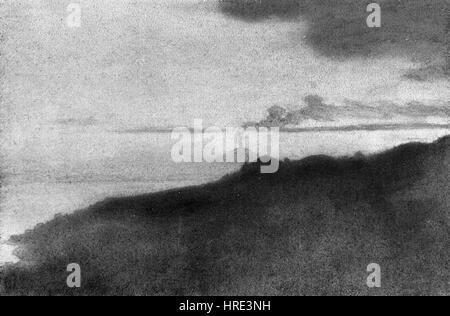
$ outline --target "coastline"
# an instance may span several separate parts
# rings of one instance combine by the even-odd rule
[[[217,164],[208,164],[207,170],[202,169],[200,164],[182,164],[181,169],[168,169],[172,181],[164,181],[164,173],[161,183],[154,183],[155,177],[146,175],[152,160],[144,163],[139,163],[135,171],[130,169],[116,180],[109,177],[98,180],[75,175],[68,177],[63,174],[56,174],[53,180],[40,177],[34,182],[33,177],[17,174],[6,174],[2,196],[1,206],[4,218],[2,232],[2,242],[8,242],[9,236],[22,234],[26,231],[48,222],[56,215],[63,214],[71,214],[77,210],[84,209],[106,198],[131,196],[218,181],[223,177],[240,169],[239,165],[232,167],[229,163]],[[286,132],[282,138],[281,159],[299,160],[312,156],[324,154],[336,158],[355,155],[353,154],[375,155],[400,145],[412,142],[430,143],[443,136],[450,134],[450,130],[442,129],[420,130],[404,130],[399,133],[394,130],[378,131],[368,131],[368,135],[350,131],[339,133],[338,138],[333,137],[333,132],[322,134],[318,131],[304,134]],[[152,137],[147,141],[139,139],[138,143],[144,145],[157,139],[160,145],[158,150],[163,152],[170,151],[170,141],[165,145],[164,139],[170,137],[162,135],[161,137]],[[11,244],[3,247],[5,254],[0,253],[0,265],[15,258]],[[324,147],[330,137],[334,139],[333,143],[328,146],[330,150],[324,151]],[[368,146],[362,147],[364,137],[376,146]],[[145,151],[132,155],[145,157],[152,147]],[[309,141],[313,137],[318,145],[311,147]],[[186,180],[174,175],[180,172],[186,175]],[[123,162],[113,164],[126,166],[128,155]],[[202,174],[202,179],[193,180],[192,176]],[[18,178],[18,183],[10,180]],[[124,139],[129,141],[130,134]],[[156,156],[167,159],[163,155]],[[142,176],[134,179],[134,175]],[[104,163],[110,163],[109,159]]]
[[[445,265],[448,255],[440,250],[450,246],[447,223],[448,163],[450,155],[450,137],[445,137],[431,144],[406,144],[376,155],[341,158],[318,156],[295,161],[283,161],[278,175],[259,175],[257,163],[246,165],[238,172],[213,183],[126,198],[112,198],[66,216],[60,216],[21,235],[12,237],[12,241],[26,246],[19,255],[27,262],[34,262],[33,268],[6,266],[6,272],[21,276],[19,284],[9,294],[23,291],[22,286],[32,293],[72,295],[98,294],[103,295],[217,295],[230,293],[246,295],[293,294],[328,294],[351,293],[357,295],[369,294],[363,282],[365,273],[364,264],[376,260],[394,270],[386,275],[386,285],[377,294],[444,293],[448,283]],[[69,262],[77,262],[83,267],[85,282],[81,290],[66,289],[64,268]],[[422,267],[411,280],[410,274],[418,265]],[[422,192],[411,200],[409,192]],[[330,285],[330,280],[340,280],[339,285]],[[123,277],[131,283],[123,287]]]

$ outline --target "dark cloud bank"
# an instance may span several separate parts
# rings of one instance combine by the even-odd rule
[[[71,215],[61,216],[13,239],[24,246],[18,255],[31,265],[13,265],[3,268],[2,275],[7,285],[2,294],[77,295],[95,294],[102,295],[343,295],[449,295],[448,279],[450,274],[450,186],[450,138],[444,138],[432,144],[408,144],[374,156],[358,156],[350,158],[311,157],[300,161],[282,161],[279,173],[261,175],[258,163],[245,165],[241,171],[212,184],[134,197],[110,199]],[[66,266],[74,261],[82,267],[82,288],[70,290],[66,285]],[[366,268],[371,263],[378,263],[382,269],[382,288],[368,289]]]
[[[375,53],[403,54],[415,60],[428,63],[423,70],[427,74],[432,70],[440,75],[449,70],[450,64],[446,64],[446,58],[450,41],[449,37],[450,19],[450,5],[448,0],[382,0],[374,1],[362,0],[246,0],[220,0],[219,7],[224,14],[251,22],[261,22],[271,17],[276,17],[282,19],[296,19],[307,21],[309,26],[306,41],[319,52],[327,56],[344,57],[361,55],[365,56]],[[366,24],[367,13],[366,8],[368,4],[376,1],[382,8],[382,28],[368,28]],[[423,74],[416,72],[410,75],[410,79],[422,78]],[[304,40],[299,33],[299,38],[292,38],[298,41]]]

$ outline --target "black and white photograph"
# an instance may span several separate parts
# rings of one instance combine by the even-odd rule
[[[170,309],[213,314],[219,311],[264,311],[277,309],[270,297],[325,296],[450,296],[450,0],[0,0],[0,296],[138,296],[183,298]]]

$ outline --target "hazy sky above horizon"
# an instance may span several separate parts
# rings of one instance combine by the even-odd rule
[[[303,98],[309,95],[319,95],[328,103],[339,105],[349,100],[375,106],[378,102],[390,102],[402,105],[414,100],[428,105],[450,101],[450,84],[448,80],[412,81],[402,77],[411,67],[420,67],[404,57],[388,56],[367,59],[354,57],[339,61],[321,56],[304,42],[296,40],[308,28],[307,24],[301,21],[284,21],[274,18],[255,23],[251,23],[225,16],[215,7],[215,1],[182,0],[120,0],[78,1],[82,7],[81,28],[72,29],[66,26],[66,8],[70,1],[43,0],[31,0],[21,2],[3,3],[1,9],[7,18],[5,41],[1,44],[3,53],[2,62],[6,69],[3,84],[2,117],[13,133],[32,134],[64,121],[66,125],[97,126],[107,129],[126,129],[153,126],[192,125],[194,119],[203,119],[207,125],[231,126],[262,119],[270,106],[277,104],[294,110],[304,105]]]

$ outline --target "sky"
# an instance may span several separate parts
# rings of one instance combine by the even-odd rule
[[[309,27],[307,19],[284,19],[275,15],[259,21],[250,21],[225,14],[217,6],[216,1],[180,0],[103,0],[93,1],[79,0],[81,7],[81,28],[69,28],[66,23],[68,1],[44,0],[2,2],[1,7],[5,32],[1,45],[3,67],[1,110],[3,132],[17,138],[42,133],[56,126],[94,127],[104,130],[115,130],[163,126],[192,126],[194,119],[204,119],[205,125],[228,126],[239,126],[245,122],[263,120],[269,107],[278,105],[293,111],[305,106],[304,97],[318,95],[328,104],[339,106],[351,102],[374,106],[388,102],[401,106],[413,101],[425,105],[437,105],[450,101],[450,81],[446,78],[418,81],[405,78],[406,73],[423,65],[405,56],[388,53],[369,58],[355,55],[344,59],[338,59],[325,55],[310,45],[307,40]]]
[[[69,188],[57,192],[42,183],[56,179],[63,182],[81,178],[90,180],[100,175],[115,176],[121,179],[169,173],[169,146],[158,152],[158,147],[162,142],[160,135],[145,135],[110,133],[116,131],[145,130],[154,127],[193,126],[194,120],[203,119],[205,126],[237,127],[249,122],[258,122],[267,118],[267,110],[275,105],[284,108],[291,117],[322,117],[334,119],[333,125],[355,124],[355,118],[367,117],[365,123],[372,123],[389,110],[393,117],[409,108],[414,119],[425,113],[437,113],[441,116],[449,116],[450,84],[448,77],[429,76],[424,80],[411,80],[425,65],[411,55],[391,51],[367,57],[363,54],[353,54],[340,58],[332,50],[317,49],[330,41],[339,46],[339,38],[332,30],[337,24],[316,20],[313,28],[310,16],[298,15],[291,19],[279,14],[250,19],[221,10],[215,0],[0,0],[0,162],[2,173],[30,175],[31,182],[37,181],[33,173],[39,171],[39,183],[29,191],[20,186],[5,186],[0,194],[7,193],[11,212],[24,219],[42,220],[42,212],[60,212],[62,200],[73,206],[77,200],[104,190],[102,186],[81,184],[82,193]],[[348,135],[321,133],[302,135],[284,148],[304,154],[343,152],[364,146],[368,149],[379,149],[406,141],[441,137],[442,130],[403,131],[400,138],[388,132],[364,138],[357,133]],[[72,2],[81,4],[81,28],[71,28],[66,24],[67,6]],[[365,12],[362,6],[355,19],[364,22]],[[323,0],[337,3],[351,0]],[[15,215],[5,214],[15,223]],[[201,173],[196,171],[191,173],[194,178]],[[17,227],[6,220],[7,227]],[[427,18],[415,17],[418,22]]]

